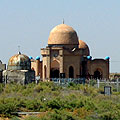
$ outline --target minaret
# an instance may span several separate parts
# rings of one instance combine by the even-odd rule
[[[36,58],[36,76],[39,76],[40,74],[39,75],[40,71],[40,57],[38,55]]]

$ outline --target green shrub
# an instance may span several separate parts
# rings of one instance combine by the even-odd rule
[[[69,87],[75,87],[77,85],[75,83],[71,82],[70,82],[68,86]]]
[[[41,82],[37,85],[33,83],[26,85],[11,84],[7,84],[5,87],[3,84],[0,84],[0,115],[11,117],[12,113],[13,112],[22,111],[24,112],[31,111],[35,112],[36,111],[44,112],[44,114],[39,116],[40,117],[34,117],[34,119],[39,120],[52,120],[56,119],[69,120],[77,120],[81,119],[90,120],[94,119],[99,120],[100,118],[105,119],[115,119],[115,120],[120,118],[120,97],[119,93],[115,92],[114,91],[112,96],[111,94],[111,97],[100,94],[101,93],[99,92],[104,90],[103,84],[99,89],[94,88],[93,86],[85,85],[70,83],[68,87],[63,87],[55,85],[53,82]],[[25,119],[33,120],[33,117],[29,117]]]
[[[2,98],[4,99],[0,99],[0,114],[2,114],[6,116],[11,116],[12,112],[13,112],[17,111],[17,107],[18,109],[17,104],[16,102],[15,102],[13,98]]]
[[[43,91],[43,87],[38,84],[39,85],[35,86],[34,91],[38,92],[39,93],[41,91]]]
[[[59,109],[63,107],[63,105],[62,101],[58,98],[54,99],[53,99],[47,102],[47,106],[52,109]]]
[[[57,110],[55,109],[54,111],[50,112],[48,112],[45,116],[40,119],[43,120],[78,120],[74,115],[69,112],[65,110],[60,111],[62,110]]]
[[[40,100],[32,99],[34,100],[29,100],[25,101],[25,105],[27,109],[35,112],[35,111],[39,111],[44,108],[44,107],[41,101]]]
[[[3,92],[4,88],[4,84],[1,84],[0,82],[0,93]]]
[[[19,120],[21,119],[17,117],[13,117],[13,118],[10,119],[12,120]]]
[[[97,80],[90,80],[90,85],[93,86],[96,84],[97,84]]]
[[[119,120],[120,118],[120,110],[114,111],[110,111],[112,110],[105,112],[100,115],[101,120]]]
[[[31,116],[24,119],[25,120],[43,120],[40,118],[35,116]]]

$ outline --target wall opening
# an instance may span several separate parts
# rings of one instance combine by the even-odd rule
[[[59,66],[59,62],[57,60],[53,60],[55,61],[52,61],[51,65],[50,76],[52,78],[59,78],[60,77],[59,74],[60,76]]]
[[[46,64],[44,67],[44,78],[46,78],[47,77],[46,72]]]
[[[74,78],[74,70],[72,66],[70,66],[69,69],[69,78]]]
[[[55,68],[51,69],[51,71],[49,72],[51,72],[50,76],[52,77],[50,78],[59,78],[59,74],[60,74],[58,69],[53,69]]]
[[[102,75],[100,71],[98,70],[97,69],[94,73],[94,79],[102,79]]]

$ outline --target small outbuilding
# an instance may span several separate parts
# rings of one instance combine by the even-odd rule
[[[1,60],[0,61],[0,83],[2,83],[3,77],[2,73],[3,73],[4,70],[6,70],[6,64],[3,64]]]
[[[25,55],[20,53],[19,51],[19,53],[11,57],[8,62],[7,70],[3,71],[3,75],[5,83],[15,83],[13,82],[17,83],[22,84],[27,84],[32,82],[35,81],[35,71],[31,69],[31,62],[28,56]]]

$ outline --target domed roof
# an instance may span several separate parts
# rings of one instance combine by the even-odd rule
[[[106,56],[105,59],[108,60],[111,58],[108,56]]]
[[[11,57],[8,62],[8,69],[11,70],[27,70],[31,69],[31,65],[29,57],[23,54],[22,55],[19,51],[19,53]]]
[[[40,60],[40,57],[38,56],[37,55],[36,60]]]
[[[34,58],[31,56],[29,56],[30,61],[32,59]]]
[[[58,25],[51,30],[48,41],[48,45],[78,45],[79,44],[77,34],[75,30],[71,27],[65,24],[61,24],[59,25]]]
[[[88,48],[88,46],[84,41],[80,40],[79,41],[79,48],[86,49],[84,48]]]
[[[89,56],[90,53],[88,45],[83,41],[81,40],[79,40],[79,47],[80,49],[84,49],[85,51],[85,55]]]

